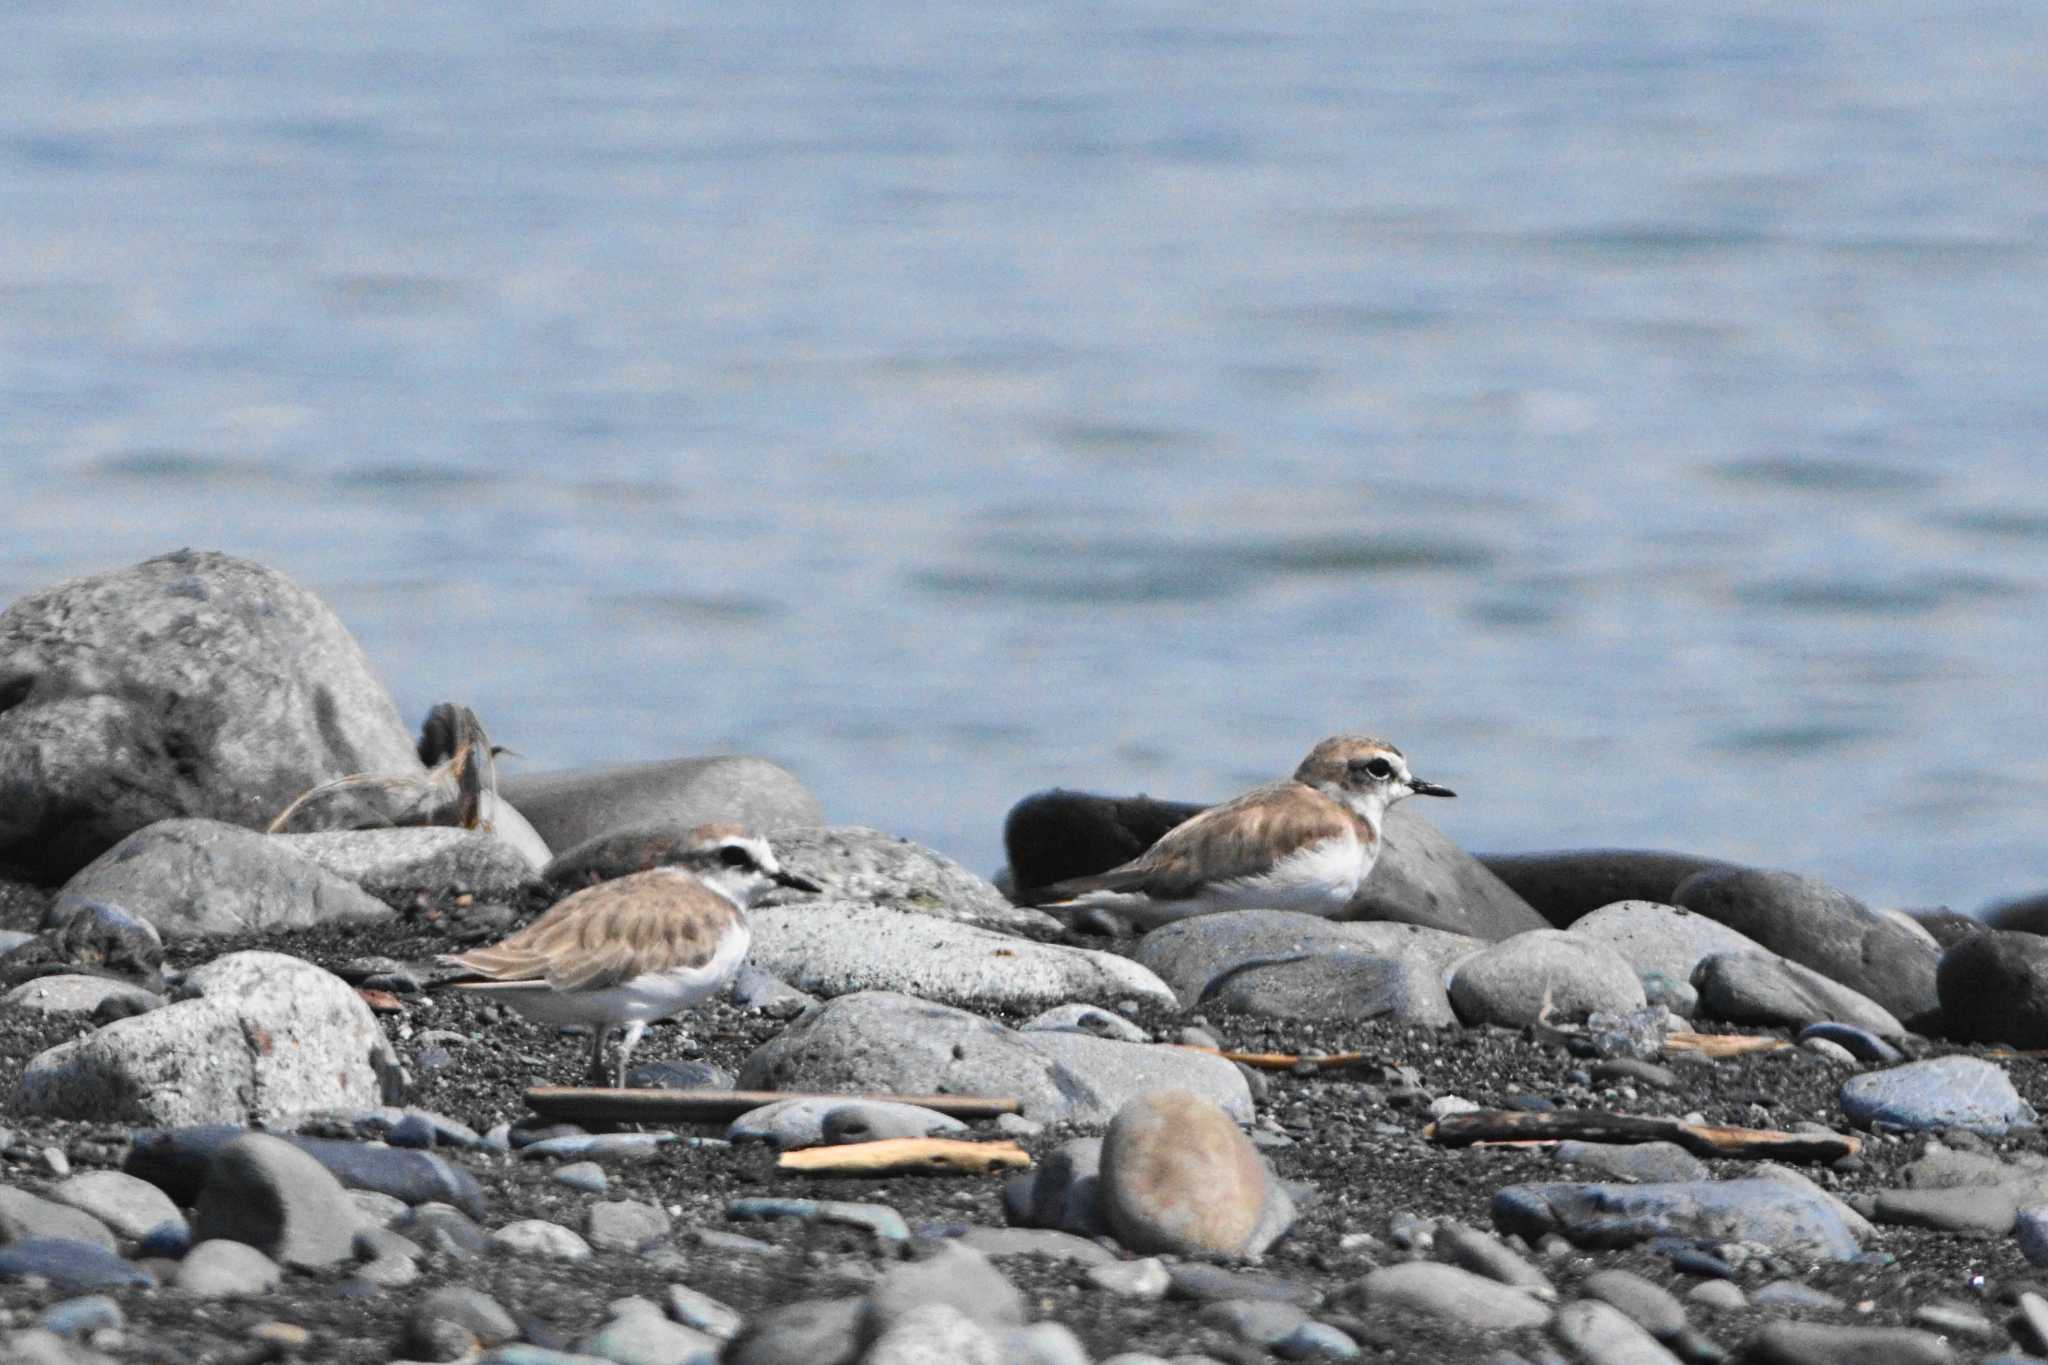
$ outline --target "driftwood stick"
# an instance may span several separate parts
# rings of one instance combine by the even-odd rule
[[[782,1153],[777,1162],[778,1169],[814,1175],[868,1175],[923,1172],[939,1174],[984,1174],[1003,1169],[1030,1167],[1031,1158],[1020,1146],[1011,1141],[981,1142],[942,1138],[899,1138],[801,1149]]]
[[[1668,1034],[1664,1041],[1665,1050],[1676,1052],[1693,1052],[1712,1058],[1723,1058],[1759,1052],[1772,1052],[1793,1049],[1794,1045],[1782,1039],[1765,1036],[1700,1034],[1680,1031]]]
[[[1216,1056],[1257,1069],[1270,1070],[1291,1070],[1305,1063],[1317,1070],[1330,1070],[1374,1062],[1376,1058],[1366,1053],[1344,1053],[1315,1057],[1308,1057],[1287,1053],[1257,1053],[1215,1048],[1192,1044],[1173,1044],[1182,1049]]]
[[[530,1088],[524,1093],[528,1108],[545,1117],[576,1121],[623,1122],[725,1122],[763,1106],[789,1099],[820,1099],[849,1102],[883,1101],[916,1105],[961,1119],[993,1118],[1001,1114],[1021,1112],[1022,1102],[1013,1097],[985,1097],[950,1095],[909,1095],[864,1093],[828,1094],[770,1091],[721,1091],[678,1089],[621,1089],[547,1086]]]
[[[1697,1155],[1829,1162],[1857,1153],[1861,1140],[1850,1135],[1798,1133],[1689,1123],[1669,1117],[1624,1115],[1584,1110],[1562,1110],[1549,1112],[1479,1111],[1448,1115],[1427,1126],[1425,1135],[1445,1146],[1463,1146],[1479,1142],[1580,1140],[1625,1143],[1672,1141]]]

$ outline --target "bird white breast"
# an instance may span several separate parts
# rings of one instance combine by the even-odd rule
[[[1377,845],[1364,845],[1354,834],[1348,833],[1308,844],[1276,862],[1269,872],[1221,883],[1200,898],[1209,902],[1228,901],[1233,908],[1259,908],[1298,911],[1322,915],[1334,915],[1348,904],[1370,868]]]
[[[512,983],[527,988],[484,992],[530,1018],[546,1023],[595,1025],[645,1022],[666,1018],[713,997],[726,987],[744,961],[750,945],[750,931],[743,921],[723,936],[711,958],[701,965],[645,972],[615,986],[585,991],[562,991],[549,988],[535,989],[527,983]]]

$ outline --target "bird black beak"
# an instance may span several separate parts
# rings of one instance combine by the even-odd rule
[[[779,870],[772,874],[774,882],[782,886],[806,892],[819,892],[824,889],[820,884],[798,874],[787,870]]]
[[[1440,797],[1455,797],[1456,793],[1447,787],[1418,779],[1410,779],[1409,785],[1413,794]]]

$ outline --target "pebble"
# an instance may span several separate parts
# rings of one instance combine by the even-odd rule
[[[181,1292],[204,1298],[238,1297],[269,1292],[281,1282],[284,1270],[274,1260],[255,1247],[236,1240],[217,1239],[198,1242],[180,1264],[172,1283]]]
[[[665,1211],[654,1205],[634,1200],[617,1200],[591,1204],[586,1214],[585,1234],[591,1246],[599,1250],[636,1251],[649,1242],[667,1238],[671,1228],[671,1219]]]
[[[594,1161],[582,1161],[566,1165],[555,1171],[552,1178],[555,1182],[580,1192],[592,1194],[602,1194],[608,1189],[608,1179],[603,1167]]]
[[[426,1251],[453,1255],[458,1257],[479,1254],[489,1243],[486,1234],[466,1213],[449,1205],[428,1203],[408,1210],[390,1225],[393,1230],[405,1236]]]
[[[578,1262],[590,1259],[593,1253],[588,1242],[570,1229],[544,1219],[527,1219],[509,1223],[491,1232],[488,1239],[491,1246],[501,1251],[520,1256],[532,1256],[555,1261]]]
[[[1905,1132],[1957,1128],[1989,1136],[2003,1136],[2016,1127],[2033,1127],[2036,1113],[2018,1094],[2004,1068],[1980,1058],[1952,1055],[1856,1075],[1843,1083],[1840,1093],[1841,1107],[1852,1123],[1866,1127],[1882,1122]]]
[[[1057,1322],[1042,1321],[1008,1331],[1001,1340],[1001,1352],[1005,1365],[1091,1365],[1086,1348],[1069,1328]]]
[[[486,1204],[481,1189],[470,1171],[438,1155],[352,1141],[295,1136],[279,1138],[313,1157],[347,1189],[384,1193],[413,1206],[435,1201],[453,1204],[474,1217],[482,1216]],[[181,1205],[195,1200],[207,1178],[216,1154],[250,1131],[230,1124],[138,1132],[122,1167],[129,1173],[152,1183]]]
[[[1198,1314],[1198,1321],[1256,1346],[1268,1347],[1289,1336],[1308,1320],[1304,1310],[1291,1304],[1274,1300],[1246,1299],[1213,1301],[1205,1305]]]
[[[149,1236],[165,1225],[185,1227],[185,1220],[175,1204],[159,1189],[145,1181],[118,1171],[93,1171],[71,1177],[49,1190],[49,1198],[93,1216],[124,1238],[139,1240]]]
[[[798,1301],[750,1315],[740,1333],[727,1344],[721,1365],[851,1365],[860,1355],[867,1300],[860,1297]]]
[[[896,1210],[884,1204],[842,1201],[768,1197],[748,1197],[729,1200],[726,1206],[726,1217],[737,1220],[790,1218],[839,1223],[865,1228],[884,1241],[906,1242],[911,1238],[908,1225]]]
[[[1330,1324],[1311,1320],[1303,1322],[1286,1336],[1270,1344],[1272,1352],[1286,1360],[1319,1359],[1351,1360],[1360,1357],[1362,1352],[1358,1342],[1346,1332]]]
[[[1557,1336],[1575,1354],[1582,1365],[1679,1365],[1679,1360],[1642,1327],[1617,1308],[1601,1300],[1585,1299],[1570,1304],[1559,1311],[1554,1325]]]
[[[197,1242],[225,1239],[247,1243],[285,1265],[313,1268],[334,1264],[348,1257],[355,1223],[354,1206],[335,1177],[318,1161],[287,1140],[253,1132],[228,1143],[214,1158],[194,1209],[191,1233]]]
[[[1826,1041],[1842,1049],[1857,1061],[1889,1066],[1906,1061],[1906,1056],[1897,1048],[1871,1031],[1842,1022],[1824,1021],[1811,1024],[1801,1030],[1798,1036],[1800,1042]]]
[[[1090,1267],[1086,1274],[1090,1283],[1120,1297],[1149,1301],[1164,1298],[1171,1284],[1171,1278],[1164,1264],[1156,1258],[1149,1257],[1128,1261],[1120,1261]]]
[[[1705,1163],[1675,1143],[1653,1142],[1629,1145],[1618,1145],[1567,1140],[1558,1144],[1551,1157],[1557,1164],[1585,1170],[1615,1180],[1633,1183],[1655,1183],[1697,1181],[1711,1178],[1711,1173]]]
[[[531,1159],[572,1158],[600,1161],[638,1161],[653,1157],[664,1147],[679,1140],[674,1132],[652,1132],[648,1133],[585,1134],[550,1137],[530,1142],[519,1148],[522,1157]]]
[[[871,1330],[887,1330],[923,1305],[945,1304],[982,1327],[997,1329],[1020,1326],[1026,1319],[1023,1296],[981,1253],[956,1242],[946,1242],[927,1258],[894,1266],[875,1283],[867,1298]]]
[[[1337,947],[1313,955],[1252,962],[1217,978],[1200,1000],[1204,1006],[1223,1011],[1290,1020],[1384,1021],[1391,1024],[1436,1028],[1452,1026],[1458,1021],[1438,971],[1430,966]]]
[[[863,1365],[1000,1365],[1002,1355],[994,1338],[970,1317],[947,1303],[919,1305],[892,1325],[875,1340],[862,1358]]]
[[[915,1105],[883,1101],[849,1101],[815,1098],[782,1100],[750,1111],[733,1120],[724,1135],[730,1141],[764,1141],[781,1151],[827,1144],[940,1135],[955,1136],[967,1133],[967,1125],[956,1118]]]
[[[1672,1340],[1687,1330],[1688,1323],[1683,1306],[1670,1292],[1637,1274],[1620,1268],[1598,1270],[1581,1281],[1579,1288],[1583,1296],[1609,1304],[1659,1340]]]
[[[1955,1356],[1942,1336],[1914,1329],[1807,1322],[1777,1321],[1765,1325],[1741,1350],[1745,1365],[1901,1365],[1954,1365]]]
[[[1115,1261],[1114,1254],[1095,1241],[1053,1229],[976,1227],[967,1228],[957,1240],[991,1257],[1029,1255],[1055,1261],[1086,1265],[1100,1265]]]
[[[629,1070],[626,1077],[627,1088],[671,1089],[729,1091],[736,1088],[737,1081],[733,1074],[707,1061],[678,1059],[658,1059],[640,1063]]]
[[[1497,1239],[1454,1221],[1439,1222],[1434,1239],[1434,1250],[1437,1259],[1484,1276],[1499,1283],[1548,1295],[1554,1294],[1548,1277],[1539,1269]]]
[[[2029,1263],[2036,1266],[2048,1266],[2048,1204],[2039,1204],[2018,1210],[2015,1220],[2015,1230],[2021,1252]]]
[[[35,1323],[40,1328],[60,1336],[78,1337],[101,1331],[119,1330],[124,1324],[125,1318],[118,1302],[108,1295],[93,1294],[64,1300],[42,1309],[36,1316]]]
[[[1491,1214],[1498,1230],[1532,1240],[1554,1230],[1581,1245],[1612,1247],[1670,1234],[1755,1242],[1789,1255],[1848,1261],[1861,1250],[1856,1237],[1829,1199],[1813,1190],[1769,1179],[1749,1178],[1735,1180],[1626,1185],[1589,1185],[1555,1182],[1509,1186],[1494,1195]]]
[[[2014,1230],[2024,1192],[2012,1186],[1973,1186],[1960,1188],[1887,1190],[1876,1192],[1869,1218],[1878,1223],[1928,1228],[1942,1231],[1983,1236],[2003,1236]]]
[[[1752,1306],[1821,1311],[1840,1311],[1846,1306],[1840,1298],[1796,1280],[1777,1280],[1760,1286],[1749,1293]]]
[[[1222,1266],[1190,1261],[1168,1265],[1172,1283],[1171,1296],[1178,1299],[1209,1301],[1229,1299],[1265,1299],[1293,1303],[1311,1310],[1321,1302],[1322,1294],[1315,1286],[1279,1275],[1232,1269]]]
[[[1703,1010],[1712,1017],[1738,1023],[1799,1028],[1821,1021],[1845,1021],[1877,1034],[1900,1038],[1907,1030],[1896,1017],[1877,1002],[1819,972],[1766,950],[1717,953],[1701,962],[1692,979]]]
[[[1727,1278],[1712,1278],[1701,1281],[1686,1292],[1685,1299],[1717,1312],[1730,1312],[1742,1310],[1748,1306],[1748,1297],[1740,1287]]]
[[[0,1243],[14,1243],[37,1239],[65,1240],[90,1244],[111,1252],[117,1249],[117,1240],[106,1224],[89,1213],[71,1205],[42,1198],[13,1186],[0,1186]]]
[[[1412,1262],[1374,1270],[1359,1283],[1358,1294],[1366,1307],[1376,1310],[1417,1314],[1471,1330],[1502,1330],[1543,1326],[1551,1320],[1552,1310],[1526,1293],[1453,1266],[1429,1262]]]
[[[2006,1341],[2005,1331],[1969,1305],[1946,1301],[1936,1301],[1920,1305],[1913,1312],[1913,1322],[1937,1332],[1966,1337],[1987,1344],[1997,1344]]]
[[[1095,1005],[1069,1002],[1044,1011],[1019,1026],[1021,1030],[1055,1030],[1076,1031],[1127,1042],[1144,1043],[1149,1041],[1149,1036],[1143,1028],[1118,1014]]]
[[[1162,1089],[1130,1102],[1117,1115],[1104,1138],[1098,1196],[1107,1224],[1120,1242],[1132,1251],[1255,1258],[1287,1229],[1293,1218],[1293,1204],[1237,1124],[1214,1104],[1190,1092]]]
[[[625,1365],[716,1365],[722,1344],[717,1338],[674,1322],[649,1305],[620,1313],[579,1344],[582,1352]]]
[[[1624,957],[1604,944],[1560,930],[1540,929],[1523,932],[1463,959],[1449,979],[1449,996],[1458,1018],[1468,1025],[1495,1024],[1520,1028],[1546,1017],[1556,1020],[1581,1019],[1595,1012],[1633,1012],[1647,1005],[1637,973]]]
[[[720,1341],[727,1341],[737,1335],[743,1325],[744,1315],[718,1299],[682,1284],[671,1284],[666,1291],[665,1307],[669,1317],[675,1321]]]
[[[451,1324],[480,1346],[487,1348],[510,1342],[519,1335],[518,1325],[507,1311],[493,1298],[477,1289],[450,1285],[433,1290],[421,1296],[407,1320],[406,1345],[429,1360],[440,1358],[430,1353],[430,1345],[442,1331],[440,1324]]]

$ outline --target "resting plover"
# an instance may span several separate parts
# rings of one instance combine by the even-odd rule
[[[657,868],[593,885],[560,901],[535,922],[495,945],[441,957],[442,962],[468,969],[487,980],[457,983],[457,987],[505,1004],[542,1023],[589,1025],[592,1030],[591,1083],[604,1085],[603,1046],[611,1027],[624,1026],[615,1082],[623,1088],[628,1059],[650,1021],[669,1017],[722,991],[745,959],[751,937],[744,910],[773,884],[817,892],[819,885],[782,868],[766,841],[735,825],[703,825],[692,831]]]
[[[1316,744],[1289,780],[1265,785],[1196,815],[1169,831],[1138,858],[1106,872],[1053,884],[1030,895],[1030,903],[1063,908],[1101,907],[1122,915],[1144,928],[1196,915],[1246,908],[1293,910],[1327,917],[1342,913],[1371,869],[1380,851],[1382,817],[1389,806],[1411,794],[1452,797],[1450,789],[1412,777],[1402,752],[1383,740],[1347,733]]]

